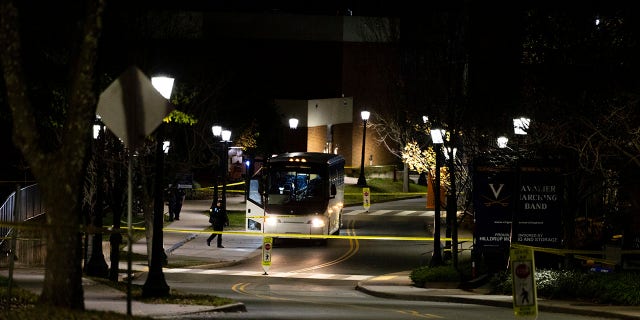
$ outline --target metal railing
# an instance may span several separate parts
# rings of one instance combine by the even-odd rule
[[[46,213],[41,197],[40,191],[36,183],[20,189],[12,193],[0,207],[0,244],[0,249],[3,253],[0,259],[0,264],[5,264],[10,256],[16,258],[19,263],[28,265],[39,264],[44,264],[45,251],[45,242],[42,236],[42,233],[32,229],[23,229],[15,228],[15,226],[35,219]],[[13,236],[16,240],[15,248],[12,255],[10,241]]]

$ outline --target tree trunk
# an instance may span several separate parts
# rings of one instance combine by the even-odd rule
[[[39,184],[43,194],[54,195],[45,197],[45,204],[49,210],[46,214],[47,221],[46,238],[47,253],[45,263],[45,278],[40,301],[47,304],[75,309],[84,309],[81,260],[82,258],[80,220],[81,213],[77,204],[72,201],[61,201],[57,199],[69,199],[73,197],[72,192],[80,193],[79,188],[62,188],[57,184]]]
[[[18,10],[11,0],[0,1],[0,46],[4,47],[0,52],[0,58],[4,79],[7,101],[12,113],[13,137],[14,144],[19,148],[37,180],[47,209],[45,230],[47,241],[47,247],[44,284],[40,300],[45,304],[76,309],[84,309],[81,260],[81,219],[82,179],[86,169],[87,149],[97,102],[93,89],[97,47],[101,29],[101,18],[104,5],[104,0],[89,1],[87,8],[78,54],[73,61],[70,74],[58,75],[60,79],[71,79],[68,85],[69,94],[64,123],[60,131],[60,143],[55,148],[45,149],[40,140],[42,134],[39,130],[38,121],[29,97],[28,82],[22,63],[22,41],[20,37],[21,26]]]
[[[403,163],[403,192],[409,192],[409,169],[406,163]]]

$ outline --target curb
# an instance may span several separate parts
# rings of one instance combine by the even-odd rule
[[[420,295],[385,292],[369,288],[360,282],[354,289],[369,295],[382,298],[402,300],[441,302],[481,305],[513,309],[513,302],[477,298],[466,298],[461,296],[441,295]],[[578,315],[628,320],[638,320],[640,317],[612,312],[575,308],[551,305],[538,302],[538,308],[540,311]]]

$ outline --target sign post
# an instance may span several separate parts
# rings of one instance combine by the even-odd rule
[[[128,150],[128,177],[127,230],[128,249],[127,260],[127,315],[132,315],[131,289],[132,269],[132,209],[133,187],[132,182],[134,154],[137,148],[143,144],[145,138],[155,130],[162,122],[164,117],[174,109],[170,102],[154,88],[149,78],[140,70],[136,67],[130,67],[117,79],[110,84],[100,95],[97,108],[97,114],[101,116],[102,120],[107,126],[123,143]],[[163,273],[160,267],[159,273]]]
[[[363,206],[366,212],[369,212],[369,209],[371,205],[370,200],[370,188],[366,187],[362,189],[363,195]]]
[[[513,295],[514,312],[517,319],[536,319],[538,315],[537,297],[535,279],[535,268],[533,250],[529,248],[516,248],[512,247],[510,251],[510,257],[512,273]]]
[[[269,274],[267,273],[271,265],[271,251],[273,244],[273,238],[271,237],[263,237],[262,254],[262,266],[264,271],[264,275],[265,275]]]

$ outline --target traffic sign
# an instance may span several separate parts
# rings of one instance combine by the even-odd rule
[[[273,238],[271,237],[264,237],[263,239],[262,254],[262,265],[264,272],[265,276],[266,275],[271,265],[271,251],[273,243]]]
[[[536,319],[538,315],[537,297],[535,279],[535,268],[533,250],[530,248],[514,248],[512,247],[510,251],[510,257],[512,273],[513,295],[514,312],[517,319]]]
[[[97,108],[97,113],[105,124],[117,137],[121,139],[127,148],[134,150],[143,143],[145,138],[155,130],[162,122],[164,117],[174,109],[170,102],[159,93],[153,86],[149,78],[140,70],[136,67],[130,67],[104,90],[100,95]]]
[[[365,210],[366,211],[368,212],[371,205],[370,200],[370,188],[364,188],[362,189],[363,195],[363,206]]]

